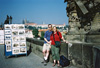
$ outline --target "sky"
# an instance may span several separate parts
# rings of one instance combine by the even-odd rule
[[[7,15],[12,16],[13,20],[12,18],[12,23],[18,23],[16,24],[21,23],[22,23],[22,21],[26,19],[31,22],[37,23],[38,24],[42,24],[44,22],[46,24],[62,24],[66,23],[64,24],[68,25],[68,19],[67,15],[66,10],[67,3],[64,3],[64,0],[0,0],[0,25],[2,21],[3,24],[5,20]]]

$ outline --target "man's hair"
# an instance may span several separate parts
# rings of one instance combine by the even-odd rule
[[[52,28],[52,24],[49,24],[48,25],[49,28],[49,25],[51,25]]]

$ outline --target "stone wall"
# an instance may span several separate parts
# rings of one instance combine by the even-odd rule
[[[42,47],[43,47],[44,41],[43,40],[37,40],[37,39],[27,38],[27,41],[26,44],[27,44],[27,50],[29,50],[31,45],[31,51],[40,57],[43,58],[43,54],[42,54]],[[61,49],[60,50],[61,50],[60,53],[60,54],[65,56],[68,57],[68,50],[67,49],[68,49],[68,47],[66,43],[61,43]],[[50,54],[50,57],[49,57],[50,59],[49,59],[52,62],[52,57],[51,54]],[[51,53],[51,52],[50,53]]]
[[[99,47],[100,48],[99,45],[100,45],[99,43],[94,43],[96,44],[92,43],[94,44],[88,43],[73,43],[72,41],[72,44],[74,45],[70,46],[67,44],[62,42],[61,45],[60,55],[64,55],[65,56],[72,61],[69,61],[72,63],[69,65],[73,65],[78,67],[79,68],[96,68],[92,66],[95,66],[96,65],[95,62],[97,62],[96,58],[100,57],[100,56],[97,55],[100,55],[100,54],[100,49],[99,49],[97,48]],[[30,38],[27,38],[27,49],[29,50],[30,45],[31,46],[32,52],[41,57],[42,59],[43,57],[42,52],[42,48],[44,41],[43,40],[39,40]],[[50,56],[49,59],[51,63],[52,61],[52,57],[50,52]],[[100,61],[98,62],[98,66],[99,66],[100,62]],[[98,50],[99,50],[98,52],[97,50]],[[98,59],[99,61],[100,59]],[[97,67],[98,68],[100,67]]]

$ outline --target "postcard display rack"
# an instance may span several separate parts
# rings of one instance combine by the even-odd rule
[[[5,54],[6,58],[8,56],[16,55],[15,56],[23,54],[26,54],[27,57],[27,51],[26,42],[25,29],[25,25],[23,24],[5,24],[4,26],[5,32],[4,30],[5,38],[5,42],[4,40],[5,44],[4,49],[5,47],[4,51],[5,49]]]

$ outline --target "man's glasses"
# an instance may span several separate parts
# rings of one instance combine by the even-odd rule
[[[47,27],[50,28],[52,27]]]

